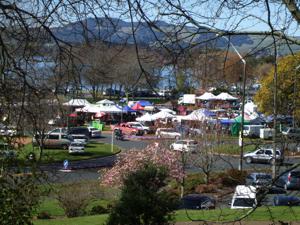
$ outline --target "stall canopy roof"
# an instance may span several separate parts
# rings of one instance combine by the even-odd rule
[[[136,121],[154,121],[155,119],[148,113],[144,114],[143,116],[136,118]]]
[[[135,112],[137,111],[133,109],[126,105],[126,107],[125,105],[122,109],[122,111],[126,113],[131,112]]]
[[[111,113],[122,113],[122,109],[119,107],[115,105],[106,105],[101,106],[93,104],[89,104],[91,105],[88,105],[79,110],[76,111],[78,111],[90,113],[96,113],[100,112]]]
[[[215,99],[220,100],[236,100],[239,98],[234,97],[227,93],[223,92],[221,93],[215,97]]]
[[[101,105],[115,105],[115,102],[108,100],[109,99],[106,99],[96,102],[96,104]]]
[[[207,109],[199,109],[192,112],[192,113],[186,116],[181,117],[181,119],[186,120],[202,121],[206,120],[210,120],[212,116],[213,116],[216,114]]]
[[[63,103],[63,105],[68,106],[78,107],[82,107],[91,104],[85,99],[71,99],[70,101]]]
[[[139,104],[143,107],[148,106],[152,106],[152,105],[149,101],[143,100],[141,100],[137,102]]]
[[[153,114],[152,117],[153,118],[156,120],[157,119],[161,119],[172,118],[176,117],[176,116],[169,113],[165,111],[160,111],[160,112]]]
[[[161,108],[158,110],[162,111],[167,112],[174,115],[176,114],[176,112],[170,109],[166,108]]]
[[[203,100],[215,100],[216,98],[217,97],[213,94],[209,92],[205,92],[203,95],[196,97],[196,99]]]

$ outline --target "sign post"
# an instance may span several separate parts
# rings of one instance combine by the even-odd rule
[[[111,145],[111,151],[113,154],[113,150],[114,138],[114,131],[112,131]]]
[[[71,172],[71,169],[69,169],[69,162],[66,158],[66,160],[64,160],[63,165],[63,169],[59,170],[62,172]]]

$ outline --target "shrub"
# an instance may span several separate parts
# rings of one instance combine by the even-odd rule
[[[200,193],[214,193],[216,192],[218,188],[217,189],[217,185],[211,184],[200,184],[202,185],[198,185],[195,189],[195,192]]]
[[[246,171],[242,171],[235,169],[231,169],[227,171],[224,173],[220,174],[221,182],[224,186],[231,187],[242,184],[244,184],[246,176],[247,176],[247,172]]]
[[[104,214],[109,213],[109,210],[106,208],[102,206],[98,205],[94,206],[93,206],[89,214],[91,215]]]
[[[51,219],[51,217],[49,213],[45,211],[43,211],[39,213],[38,212],[37,219]]]
[[[64,187],[58,190],[57,195],[56,197],[59,202],[59,204],[64,210],[66,216],[69,217],[75,217],[84,215],[85,213],[86,208],[88,204],[91,200],[93,196],[93,191],[91,187],[83,184],[73,183],[74,184],[70,184],[66,187]]]
[[[205,184],[205,180],[202,174],[196,173],[198,174],[189,174],[185,180],[184,189],[185,187],[185,192],[187,193],[194,192],[199,185],[201,184]]]

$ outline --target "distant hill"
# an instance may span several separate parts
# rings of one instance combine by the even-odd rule
[[[227,48],[228,44],[227,40],[221,37],[216,39],[215,33],[208,32],[207,27],[194,28],[196,27],[187,26],[182,29],[178,27],[163,21],[158,21],[153,24],[152,29],[146,22],[134,22],[133,24],[119,19],[111,18],[89,18],[89,19],[68,24],[61,27],[57,27],[52,29],[55,36],[69,43],[83,43],[87,38],[90,40],[100,40],[114,44],[135,44],[135,40],[138,45],[145,46],[159,46],[163,44],[175,49],[184,48],[193,45],[193,46],[202,47],[207,46],[211,48]],[[267,48],[272,42],[272,37],[264,37],[252,35],[238,35],[234,36],[231,36],[231,42],[242,52],[248,52],[251,50],[255,51],[259,55],[268,55],[272,50],[271,48]],[[285,43],[280,46],[279,53],[283,55],[290,53],[288,46]],[[291,49],[294,51],[300,51],[300,46],[290,45]],[[215,39],[214,41],[206,42],[211,39]],[[133,29],[135,34],[133,37]]]

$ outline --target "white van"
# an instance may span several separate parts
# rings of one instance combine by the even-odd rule
[[[253,186],[240,185],[236,186],[235,192],[232,199],[231,205],[231,209],[237,209],[254,208],[257,204],[256,194],[257,190],[254,186]]]
[[[243,128],[243,135],[246,137],[260,137],[260,129],[264,128],[264,125],[244,125]]]

